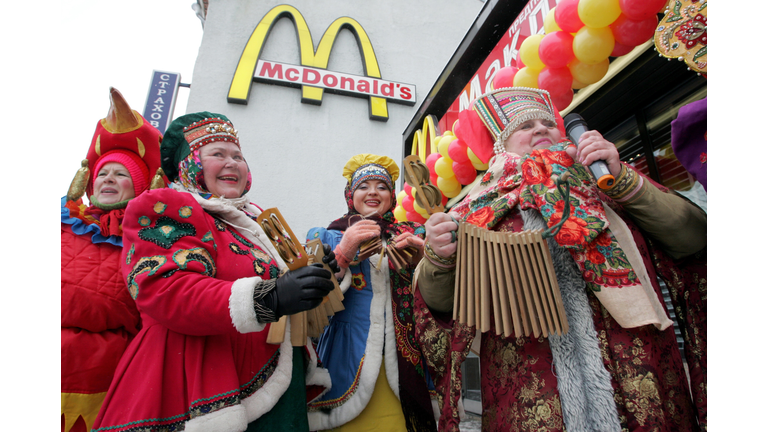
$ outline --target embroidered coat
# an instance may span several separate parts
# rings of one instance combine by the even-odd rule
[[[550,247],[570,327],[570,332],[562,337],[538,338],[497,336],[494,328],[478,337],[480,360],[484,431],[556,431],[568,430],[699,431],[695,408],[691,401],[686,377],[672,326],[661,331],[651,324],[627,329],[620,326],[585,283],[585,278],[570,253],[550,240]],[[476,337],[474,328],[452,321],[450,314],[430,310],[419,287],[415,291],[417,331],[440,393],[445,397],[440,425],[441,430],[458,430],[457,401],[461,393],[460,366]],[[466,218],[468,222],[494,219],[493,230],[515,232],[548,227],[538,210],[521,211],[520,206],[515,206],[496,220],[491,215]],[[622,209],[606,196],[602,198],[626,223],[652,282],[655,298],[662,300],[652,257],[665,256],[662,251],[646,242],[643,234]],[[493,201],[500,196],[495,190],[493,196],[485,195],[471,204]],[[423,260],[418,272],[431,272],[429,263]],[[664,193],[658,190],[639,189],[649,194]],[[681,200],[679,205],[693,205]]]
[[[254,287],[263,280],[276,278],[283,264],[257,224],[243,212],[234,208],[217,209],[215,204],[189,193],[165,188],[144,193],[129,203],[124,220],[125,244],[121,261],[126,284],[141,313],[143,328],[125,352],[95,425],[95,431],[244,431],[249,423],[278,420],[269,417],[270,412],[281,407],[283,415],[288,417],[273,425],[275,430],[292,430],[306,424],[306,398],[317,396],[321,387],[296,388],[294,384],[303,381],[305,372],[307,385],[329,385],[327,373],[316,368],[316,359],[310,345],[305,349],[291,347],[289,333],[282,345],[266,344],[269,326],[257,321],[253,306]],[[256,215],[261,211],[248,204],[245,209]],[[218,219],[206,210],[223,210]],[[223,220],[239,227],[235,229]]]
[[[81,199],[69,202],[64,196],[61,205],[61,389],[63,423],[62,431],[86,432],[93,423],[108,389],[119,360],[132,338],[138,333],[140,325],[139,313],[127,290],[121,273],[120,256],[122,248],[122,238],[117,236],[102,237],[98,220],[84,214],[85,206]]]
[[[376,254],[349,267],[342,282],[344,310],[336,313],[318,340],[318,357],[330,373],[333,386],[331,390],[310,405],[310,428],[318,430],[336,428],[354,419],[368,406],[380,373],[385,373],[389,386],[400,401],[406,420],[406,425],[385,425],[393,430],[403,430],[408,424],[408,430],[434,430],[434,415],[428,390],[431,384],[413,329],[413,299],[411,281],[414,265],[410,264],[397,271],[385,256],[380,262],[380,255]],[[322,228],[312,228],[307,235],[308,240],[317,238],[334,248],[339,244],[344,232]],[[398,224],[398,232],[410,231],[423,238],[425,229],[419,224]]]

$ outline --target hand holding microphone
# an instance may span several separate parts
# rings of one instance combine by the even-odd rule
[[[571,113],[564,117],[564,124],[568,138],[577,146],[577,150],[567,151],[573,158],[588,167],[597,181],[597,185],[602,189],[608,189],[613,186],[615,178],[621,170],[619,155],[614,144],[604,139],[599,132],[589,130],[584,120],[579,114]]]

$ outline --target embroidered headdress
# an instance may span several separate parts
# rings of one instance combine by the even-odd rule
[[[350,159],[345,166],[343,171],[343,175],[348,181],[352,193],[365,181],[370,180],[380,180],[387,184],[391,191],[394,190],[394,182],[399,178],[399,169],[396,163],[390,157],[370,154],[358,154]]]
[[[457,134],[473,151],[483,162],[488,162],[494,153],[498,154],[505,151],[504,143],[519,125],[529,120],[538,119],[547,120],[557,123],[562,130],[562,120],[553,103],[549,93],[545,90],[520,87],[510,87],[496,90],[479,96],[472,104],[471,108],[462,111],[459,116],[460,129]]]

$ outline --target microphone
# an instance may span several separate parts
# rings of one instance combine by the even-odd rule
[[[563,118],[567,136],[573,143],[577,145],[582,134],[589,130],[585,121],[578,113],[570,113]],[[610,172],[606,163],[602,160],[598,160],[589,165],[589,169],[597,181],[598,187],[602,189],[608,189],[614,184],[615,178]]]

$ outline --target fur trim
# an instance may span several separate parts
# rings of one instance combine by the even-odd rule
[[[399,400],[400,399],[399,388],[399,372],[397,352],[397,342],[394,324],[388,262],[386,260],[382,262],[381,271],[372,272],[372,277],[374,284],[383,282],[385,297],[385,318],[386,320],[384,354],[385,369],[386,377],[390,387]],[[374,313],[372,308],[371,313]]]
[[[260,332],[265,328],[266,324],[258,321],[255,313],[253,295],[255,286],[263,281],[258,277],[240,278],[234,282],[231,288],[231,294],[229,300],[229,308],[232,321],[237,331],[241,333]]]
[[[381,263],[381,271],[377,271],[372,265],[370,269],[373,295],[370,306],[370,322],[363,363],[359,381],[354,393],[343,405],[328,411],[313,411],[308,414],[310,430],[318,430],[331,429],[347,423],[358,416],[370,401],[381,366],[385,335],[386,321],[382,316],[390,297],[390,288],[388,260],[385,256]],[[368,258],[369,262],[378,262],[379,258],[378,254]],[[393,344],[392,348],[397,349]],[[395,360],[395,369],[397,365]]]
[[[288,388],[292,377],[293,348],[290,337],[290,315],[287,320],[284,340],[280,346],[280,353],[277,367],[266,383],[252,395],[242,401],[242,404],[246,410],[248,423],[252,422],[271,410]]]
[[[212,413],[197,417],[185,423],[185,431],[190,432],[221,432],[244,431],[247,429],[248,421],[246,417],[246,409],[241,405],[236,405],[216,411]]]
[[[569,325],[569,332],[560,336],[551,334],[548,339],[553,356],[565,425],[568,432],[595,431],[621,431],[610,375],[604,366],[586,290],[586,285],[579,270],[569,252],[555,243],[553,239],[548,239],[549,246]],[[532,211],[522,211],[525,230],[546,229],[546,224],[541,214]]]
[[[327,369],[318,367],[318,361],[317,354],[311,342],[307,344],[307,349],[310,359],[305,372],[305,380],[307,386],[314,385],[326,387],[323,391],[313,399],[313,401],[318,399],[321,397],[331,389],[332,385],[330,374]]]
[[[342,292],[343,293],[347,293],[346,292],[349,288],[351,285],[351,272],[347,270],[344,275],[341,282],[340,283],[340,288]]]

